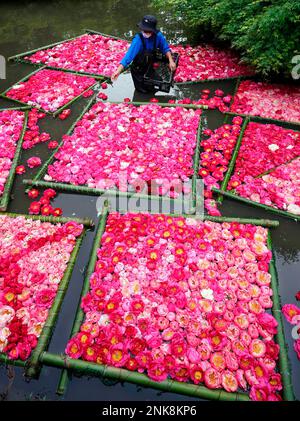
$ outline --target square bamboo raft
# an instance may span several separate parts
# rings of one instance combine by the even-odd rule
[[[104,194],[109,195],[117,195],[121,197],[132,197],[134,194],[134,198],[149,200],[150,198],[159,201],[170,201],[170,198],[163,196],[137,193],[129,191],[125,192],[118,190],[96,188],[92,188],[85,185],[75,185],[68,183],[62,183],[51,181],[44,181],[43,179],[47,172],[48,166],[55,162],[55,155],[63,144],[63,140],[62,140],[49,158],[40,169],[32,180],[23,180],[24,184],[38,186],[47,188],[52,187],[61,191],[100,196]],[[194,213],[196,206],[196,182],[198,178],[199,161],[200,145],[202,129],[202,114],[199,119],[199,124],[196,136],[196,144],[193,159],[193,174],[191,178],[192,190],[186,202],[189,209],[188,213]],[[75,128],[82,118],[93,106],[96,102],[96,95],[89,102],[78,118],[70,128],[66,135],[69,136],[73,134]],[[158,103],[157,105],[170,108],[179,107],[187,109],[207,109],[207,106],[188,104],[180,104]],[[145,105],[150,104],[145,102],[131,102],[127,103],[137,107],[141,105]],[[171,199],[171,202],[177,203],[179,205],[183,202],[179,199]],[[122,102],[111,102],[111,104],[122,104]],[[184,195],[182,200],[185,200]]]
[[[33,76],[37,75],[41,71],[47,69],[46,66],[43,66],[30,73],[0,94],[0,97],[17,103],[21,105],[39,109],[41,111],[51,115],[54,117],[61,113],[65,109],[72,105],[75,101],[82,97],[84,93],[90,90],[98,85],[98,81],[94,79],[94,83],[92,83],[89,87],[85,89],[78,95],[57,109],[58,110],[50,111],[45,109],[37,103],[31,104],[14,99],[6,94],[15,86],[25,83]],[[73,73],[69,72],[74,75],[74,77],[78,76],[81,77],[85,75]],[[57,69],[50,69],[56,72],[60,72],[63,70]]]
[[[51,307],[48,311],[48,315],[38,339],[37,344],[31,353],[28,359],[24,360],[19,358],[15,359],[10,359],[6,353],[0,353],[0,363],[19,366],[24,368],[27,376],[32,377],[38,377],[41,369],[42,368],[39,362],[40,354],[46,350],[50,342],[55,325],[58,318],[61,306],[71,278],[73,269],[84,237],[87,229],[93,228],[93,222],[88,219],[70,218],[62,217],[58,218],[54,217],[16,214],[12,213],[0,213],[0,217],[5,216],[14,219],[22,217],[26,220],[39,221],[42,223],[61,224],[72,222],[83,225],[83,229],[80,235],[76,239],[76,243],[75,243],[65,270],[63,276],[60,281],[54,300]]]
[[[300,216],[284,210],[250,200],[237,194],[235,190],[229,191],[228,189],[228,185],[235,168],[236,163],[241,146],[243,142],[243,137],[249,123],[254,122],[263,124],[267,124],[271,123],[283,128],[292,129],[296,133],[300,133],[300,131],[295,129],[299,126],[294,123],[290,123],[283,121],[271,119],[268,119],[256,116],[242,116],[244,120],[240,136],[236,144],[227,172],[221,185],[220,189],[213,188],[214,192],[219,194],[218,203],[222,203],[223,199],[223,196],[232,199],[272,212],[278,215],[290,218],[296,221],[300,221]],[[254,178],[259,178],[264,175],[268,174],[275,170],[275,169],[287,164],[295,159],[300,158],[295,156],[292,160],[272,168],[262,174],[260,174]],[[238,115],[233,113],[226,113],[228,117]]]
[[[26,130],[27,125],[28,111],[27,111],[29,107],[18,107],[14,108],[0,109],[0,113],[4,111],[13,110],[20,111],[24,111],[23,129],[17,142],[16,143],[16,147],[14,155],[7,179],[6,180],[3,193],[0,196],[0,211],[6,211],[10,199],[10,195],[12,188],[15,176],[15,170],[18,164],[21,153],[22,147],[23,138]]]
[[[250,77],[246,78],[242,77],[238,77],[240,78],[237,78],[234,92],[230,105],[230,109],[231,111],[225,113],[225,114],[234,116],[239,115],[237,116],[247,117],[249,116],[264,121],[268,120],[269,122],[280,123],[287,123],[300,126],[300,121],[290,121],[283,118],[279,119],[265,115],[262,116],[257,114],[246,113],[236,112],[232,111],[232,108],[237,95],[239,91],[240,86],[242,82],[246,82],[252,80],[253,83],[258,82],[258,81],[257,77]]]
[[[29,64],[37,66],[42,66],[46,65],[48,69],[58,70],[76,74],[81,75],[91,76],[99,80],[105,80],[109,78],[109,75],[104,75],[104,74],[88,72],[83,70],[81,71],[64,67],[57,67],[49,65],[45,63],[34,63],[26,56],[30,56],[38,52],[45,50],[51,49],[54,47],[63,45],[79,39],[85,35],[97,35],[119,41],[124,41],[128,42],[128,48],[129,46],[129,41],[125,39],[111,35],[105,34],[97,31],[86,29],[85,32],[77,36],[69,38],[65,40],[54,43],[23,53],[13,56],[8,58],[8,61],[15,61]]]
[[[163,391],[176,393],[206,399],[234,401],[239,400],[246,401],[250,399],[247,394],[239,391],[233,392],[227,392],[222,389],[216,389],[212,390],[202,385],[172,380],[168,378],[162,381],[154,381],[144,374],[122,368],[99,364],[79,359],[73,359],[63,354],[58,355],[45,352],[40,355],[40,363],[43,364],[63,369],[58,387],[57,393],[62,394],[65,392],[69,378],[72,372],[95,376],[133,383],[146,387],[151,387]],[[281,373],[283,386],[283,400],[294,400],[293,392],[290,375],[290,368],[284,336],[282,320],[276,268],[273,254],[272,258],[269,265],[269,273],[271,277],[271,286],[273,293],[273,302],[272,313],[278,324],[278,332],[276,336],[276,342],[280,345],[279,364],[279,372]],[[88,268],[71,334],[71,338],[75,336],[79,331],[85,317],[83,310],[81,308],[81,300],[89,292],[91,275],[94,273],[97,262],[97,253],[101,240],[106,228],[107,219],[109,213],[108,208],[104,206],[95,238],[94,244],[92,249]],[[221,223],[226,222],[236,222],[242,224],[247,224],[263,226],[268,228],[279,226],[277,221],[232,218],[211,217],[206,216],[201,221],[209,221]],[[268,249],[272,251],[272,244],[270,232],[268,230],[267,245]]]

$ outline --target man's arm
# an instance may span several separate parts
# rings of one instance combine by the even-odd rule
[[[127,52],[121,61],[117,69],[112,75],[111,77],[112,81],[116,80],[122,71],[132,62],[139,52],[140,50],[141,45],[141,41],[139,37],[137,35],[133,40]]]
[[[172,72],[176,70],[176,65],[174,61],[172,56],[170,47],[166,39],[162,33],[159,33],[160,41],[160,48],[163,54],[165,54],[169,61],[169,66]]]

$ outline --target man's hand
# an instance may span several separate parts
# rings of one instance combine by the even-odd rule
[[[174,61],[173,60],[173,59],[169,61],[169,67],[172,72],[174,72],[176,69],[176,65]]]
[[[119,75],[119,73],[117,69],[111,76],[111,79],[112,81],[116,81]]]
[[[124,68],[121,64],[116,71],[112,73],[114,74],[111,75],[111,80],[113,81],[117,80],[117,79],[122,71],[123,71]]]

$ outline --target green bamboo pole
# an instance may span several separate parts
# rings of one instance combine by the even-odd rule
[[[2,108],[1,107],[0,112],[7,111],[16,111],[14,110],[19,111],[17,110],[22,111],[28,110],[33,107],[29,106],[31,105],[27,105],[25,106],[21,106],[17,107],[19,106],[8,108]]]
[[[2,195],[0,198],[0,211],[6,211],[8,205],[13,184],[15,176],[15,171],[18,164],[21,153],[23,140],[26,131],[27,125],[28,115],[28,111],[25,111],[22,131],[20,137],[18,141],[11,167],[6,181],[4,190]]]
[[[296,221],[300,221],[300,215],[295,215],[289,212],[259,203],[250,200],[242,197],[236,194],[231,193],[228,191],[226,191],[219,189],[213,187],[212,190],[216,193],[220,194],[231,199],[233,199],[244,203],[253,206],[272,212],[280,216],[281,216],[293,219]]]
[[[44,216],[42,215],[31,215],[14,213],[6,212],[1,212],[0,215],[5,215],[12,218],[22,217],[26,219],[39,220],[42,222],[47,222],[57,224],[55,223],[60,223],[75,222],[79,224],[81,224],[88,228],[90,228],[94,226],[94,221],[88,218],[79,218],[73,217],[75,218],[65,217]]]
[[[299,126],[300,124],[300,122],[294,121],[281,120],[277,119],[264,117],[252,115],[250,114],[239,113],[228,111],[223,113],[230,116],[231,116],[250,117],[254,122],[254,118],[256,121],[263,121],[271,123],[287,123],[292,125]]]
[[[170,379],[159,382],[154,381],[144,374],[119,368],[106,366],[80,360],[72,359],[63,355],[57,355],[45,352],[41,355],[40,359],[43,364],[59,368],[64,368],[81,373],[83,372],[87,375],[91,375],[99,377],[109,378],[123,382],[125,381],[131,383],[137,384],[144,387],[149,387],[163,391],[176,393],[189,396],[215,400],[238,401],[249,401],[249,397],[244,393],[232,393],[219,389],[212,390],[202,386],[170,380]]]
[[[10,359],[9,358],[6,354],[2,353],[0,353],[0,365],[1,363],[3,364],[16,366],[21,367],[25,367],[26,363],[27,362],[19,359],[14,360]]]
[[[286,401],[295,401],[291,376],[291,368],[288,356],[287,350],[287,346],[285,340],[282,316],[280,297],[278,279],[275,261],[275,254],[272,245],[272,241],[270,232],[268,232],[268,237],[267,241],[268,247],[272,253],[272,258],[270,262],[269,269],[271,276],[271,285],[273,293],[272,299],[273,299],[272,313],[278,324],[277,329],[277,333],[275,337],[276,342],[280,345],[279,361],[279,370],[282,377],[283,389],[283,399]]]
[[[84,313],[81,307],[81,302],[83,297],[88,293],[89,289],[89,284],[90,278],[95,269],[95,267],[97,260],[97,251],[100,246],[100,242],[105,229],[108,213],[108,206],[104,206],[101,215],[91,251],[90,256],[89,262],[82,289],[78,305],[74,322],[72,328],[71,332],[70,339],[78,333],[80,329],[82,323],[84,319]],[[62,395],[65,393],[69,380],[69,373],[67,369],[63,369],[61,374],[57,390],[57,394]]]
[[[203,124],[202,115],[200,115],[199,123],[197,133],[196,142],[196,146],[194,154],[194,166],[193,164],[194,173],[192,179],[192,194],[193,208],[196,213],[197,201],[197,183],[199,167],[200,159],[201,142],[202,136],[202,128]]]
[[[252,75],[248,75],[250,76],[235,76],[224,78],[205,79],[193,81],[180,82],[176,82],[175,80],[175,84],[180,86],[185,85],[194,85],[201,84],[209,82],[220,82],[234,80],[241,79],[239,80],[246,79],[252,79],[256,77]]]
[[[16,60],[17,61],[23,57],[28,56],[26,55],[31,55],[37,52],[42,50],[51,48],[60,44],[62,44],[71,41],[84,35],[84,32],[83,34],[72,37],[65,40],[60,41],[47,45],[34,49],[29,51],[12,56],[8,58],[8,61]],[[28,63],[28,61],[25,62]]]
[[[90,86],[82,92],[67,103],[54,112],[53,113],[53,117],[55,117],[59,114],[65,109],[69,107],[73,103],[83,96],[84,93],[94,88],[98,85],[99,82],[97,81],[92,85]]]
[[[27,377],[38,378],[42,367],[39,360],[40,354],[46,350],[48,346],[51,339],[54,328],[57,321],[62,303],[67,290],[81,245],[85,234],[85,229],[77,240],[73,250],[71,254],[70,259],[62,279],[59,285],[54,301],[50,310],[49,311],[47,319],[43,327],[42,332],[39,338],[38,343],[31,356],[28,362],[25,373]]]
[[[175,204],[182,205],[185,201],[180,199],[175,199],[168,197],[164,196],[141,194],[134,192],[136,191],[130,192],[131,191],[124,192],[117,190],[108,190],[96,188],[90,188],[86,186],[77,186],[69,184],[60,183],[43,181],[39,180],[32,180],[24,179],[22,183],[29,186],[33,186],[45,188],[52,188],[61,191],[83,194],[98,196],[105,194],[105,196],[112,196],[125,197],[129,198],[134,197],[135,199],[150,200],[155,200],[165,202],[171,202]]]
[[[233,171],[235,166],[236,161],[242,142],[244,134],[249,122],[249,117],[245,118],[238,138],[231,158],[226,174],[221,185],[221,190],[227,190],[227,187]],[[217,203],[221,204],[223,200],[223,196],[219,196],[217,200]]]
[[[128,39],[126,39],[119,37],[107,34],[97,31],[89,29],[85,29],[85,32],[89,34],[95,34],[100,35],[105,37],[110,38],[117,40],[121,40],[124,41],[129,42]]]
[[[299,159],[300,157],[300,156],[297,156],[285,162],[274,167],[255,177],[253,178],[261,178],[266,175],[270,174],[282,166],[286,166],[287,165],[295,160]]]
[[[108,103],[117,104],[127,104],[137,106],[145,105],[154,104],[158,105],[162,107],[180,107],[188,109],[208,109],[208,106],[200,104],[188,104],[174,103],[176,104],[170,103],[161,103],[157,102],[153,103],[149,101],[141,102],[134,101],[129,102],[119,101],[111,101]]]

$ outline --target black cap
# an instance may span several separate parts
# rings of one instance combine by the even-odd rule
[[[142,20],[142,21],[138,23],[138,27],[143,31],[153,31],[151,32],[157,33],[158,31],[156,27],[157,23],[157,18],[156,20],[155,16],[149,15],[145,15]]]

